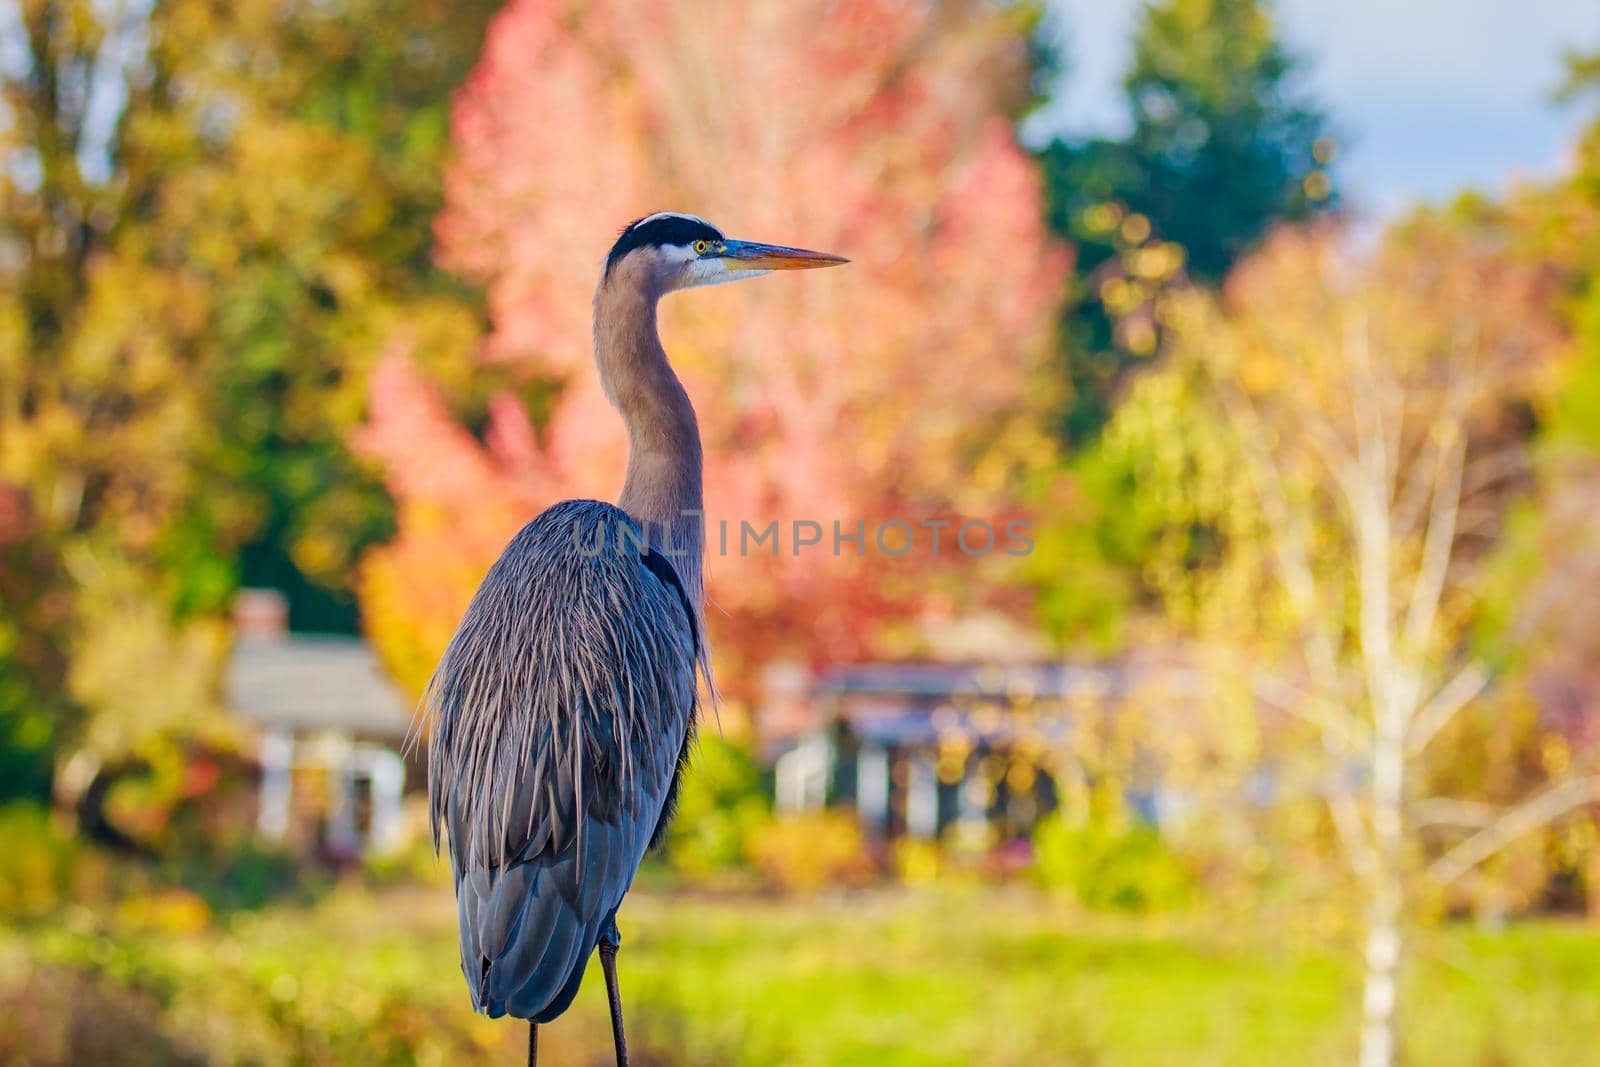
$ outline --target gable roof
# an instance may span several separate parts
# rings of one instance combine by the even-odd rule
[[[372,738],[397,741],[405,738],[412,719],[412,702],[386,677],[371,649],[357,637],[296,634],[273,638],[240,637],[229,658],[225,689],[228,704],[243,718],[261,726],[303,731],[330,729]]]

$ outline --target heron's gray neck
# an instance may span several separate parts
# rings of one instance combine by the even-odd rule
[[[601,284],[595,299],[595,354],[602,386],[628,428],[630,450],[625,482],[617,505],[650,530],[653,545],[669,557],[697,603],[702,593],[703,533],[702,450],[696,417],[686,392],[669,363],[658,336],[655,310],[661,292],[646,271],[625,260]]]

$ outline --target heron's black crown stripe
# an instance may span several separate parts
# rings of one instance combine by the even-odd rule
[[[607,275],[615,264],[629,252],[638,248],[665,245],[689,245],[698,240],[719,241],[724,239],[724,234],[709,224],[688,216],[665,214],[638,219],[623,230],[607,257],[605,271]]]

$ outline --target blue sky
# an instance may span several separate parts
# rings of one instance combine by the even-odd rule
[[[1417,200],[1439,200],[1462,188],[1503,189],[1512,179],[1558,172],[1585,109],[1557,106],[1549,98],[1562,76],[1563,50],[1600,48],[1600,0],[1276,0],[1284,38],[1305,61],[1310,90],[1331,111],[1346,144],[1339,168],[1349,202],[1364,214],[1390,214]],[[1046,127],[1113,132],[1125,127],[1118,86],[1127,61],[1129,32],[1141,0],[1052,0],[1053,13],[1066,28],[1069,69],[1064,94],[1048,115],[1039,117]]]

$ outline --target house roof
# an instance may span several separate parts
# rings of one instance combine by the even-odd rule
[[[1063,742],[1072,733],[1072,720],[1063,710],[1021,718],[1001,714],[987,715],[961,710],[948,706],[889,704],[879,701],[869,701],[853,708],[844,718],[857,737],[883,745],[917,746],[934,744],[946,737],[958,735],[990,744],[1009,744],[1024,736],[1053,743]]]
[[[989,665],[934,663],[874,663],[835,668],[821,677],[813,695],[827,707],[831,717],[846,721],[861,737],[883,744],[917,745],[930,743],[953,731],[992,743],[1008,743],[1022,733],[1060,741],[1071,731],[1075,710],[1120,702],[1144,686],[1159,681],[1174,698],[1192,693],[1196,683],[1190,670],[1152,671],[1148,665],[1117,662],[1098,664]],[[1025,706],[1029,713],[1021,717],[1012,713]]]
[[[272,637],[242,636],[235,644],[228,666],[226,688],[228,703],[242,717],[257,724],[301,731],[330,729],[380,739],[403,739],[412,719],[412,703],[388,680],[368,646],[357,637],[295,634]]]
[[[823,676],[816,689],[817,696],[869,695],[936,698],[967,697],[1005,701],[1025,696],[1037,698],[1102,697],[1122,695],[1135,679],[1133,670],[1125,665],[1079,665],[1058,663],[1038,665],[994,665],[926,663],[871,663],[836,668]]]

